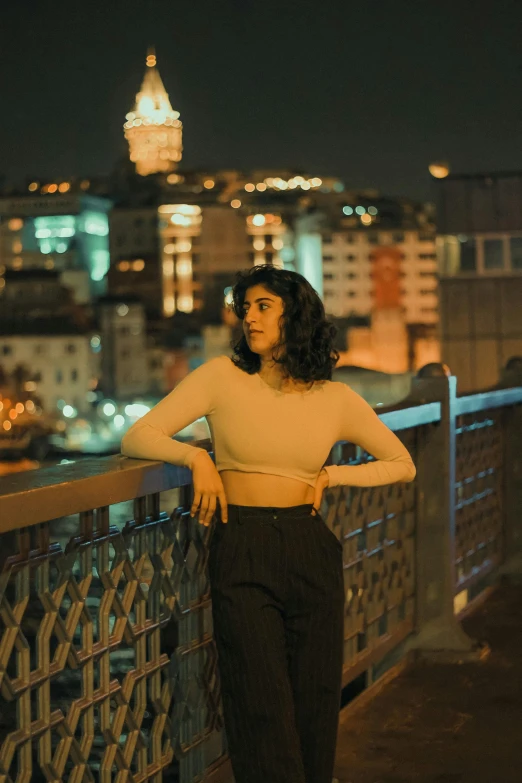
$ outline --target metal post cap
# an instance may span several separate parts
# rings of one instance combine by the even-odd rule
[[[451,371],[447,364],[441,363],[433,362],[425,365],[418,370],[416,378],[451,377]]]

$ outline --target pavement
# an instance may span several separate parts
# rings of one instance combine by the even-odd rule
[[[464,631],[475,639],[486,641],[491,649],[489,656],[479,662],[451,663],[435,663],[422,660],[411,662],[396,676],[379,689],[374,697],[349,704],[341,713],[335,773],[340,783],[522,783],[522,585],[503,577],[487,599],[462,621]]]

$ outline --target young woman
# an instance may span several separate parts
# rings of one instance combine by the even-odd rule
[[[337,329],[325,319],[324,307],[314,288],[298,273],[263,264],[237,274],[232,307],[242,321],[243,335],[233,347],[234,357],[218,356],[192,371],[177,387],[128,430],[122,441],[122,453],[130,457],[160,460],[192,468],[194,493],[191,516],[199,512],[199,521],[208,527],[216,513],[215,529],[209,547],[209,570],[215,643],[217,647],[227,741],[236,783],[332,783],[340,701],[343,658],[344,594],[342,546],[319,514],[323,489],[340,485],[373,486],[414,480],[416,471],[406,447],[380,420],[369,404],[342,382],[331,382],[332,370],[340,355],[331,346]],[[377,459],[367,464],[323,467],[331,449],[338,440],[353,441]],[[212,436],[215,464],[206,450],[173,440],[173,434],[206,415]]]

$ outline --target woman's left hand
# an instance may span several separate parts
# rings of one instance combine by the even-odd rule
[[[325,488],[329,486],[329,478],[327,472],[323,467],[318,477],[315,487],[315,493],[313,505],[315,510],[317,514],[319,514],[322,500],[322,496]]]

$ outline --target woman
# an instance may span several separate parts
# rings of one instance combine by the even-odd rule
[[[342,546],[319,515],[322,493],[329,485],[373,486],[413,480],[416,472],[409,453],[399,439],[383,424],[371,407],[345,384],[331,381],[332,369],[340,356],[331,345],[337,329],[326,320],[324,307],[315,290],[301,274],[261,264],[238,274],[232,291],[234,312],[243,322],[243,337],[234,346],[234,357],[218,356],[194,370],[164,399],[128,430],[121,443],[126,456],[161,460],[192,468],[194,495],[191,511],[207,527],[217,515],[208,560],[215,642],[218,653],[226,734],[236,783],[331,783],[340,705],[343,652],[344,598]],[[366,465],[322,467],[335,443],[341,439],[356,443],[377,458]],[[209,422],[216,464],[204,449],[172,440],[172,436],[203,415]]]

